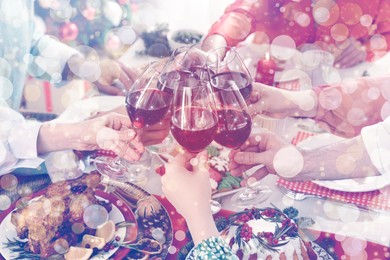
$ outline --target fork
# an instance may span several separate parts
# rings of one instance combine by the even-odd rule
[[[301,201],[307,198],[322,198],[321,196],[309,194],[304,193],[300,192],[293,191],[283,186],[279,186],[280,189],[282,193],[283,193],[287,196],[295,200]]]

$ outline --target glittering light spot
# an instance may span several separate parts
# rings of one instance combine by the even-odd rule
[[[273,161],[273,166],[278,175],[282,177],[289,178],[291,178],[297,175],[302,171],[304,162],[302,154],[294,147],[290,146],[280,149],[275,155]]]
[[[344,222],[345,223],[351,223],[357,221],[360,215],[360,211],[358,207],[356,205],[352,204],[348,204],[348,207],[343,206],[337,207],[337,209],[340,220]]]
[[[85,228],[83,224],[84,223],[77,222],[73,224],[71,228],[72,229],[72,233],[73,232],[76,234],[82,234],[84,232]]]
[[[370,47],[373,51],[377,51],[386,50],[387,48],[387,43],[386,39],[383,35],[379,34],[376,34],[372,36],[370,40]]]
[[[112,150],[116,148],[119,144],[119,142],[120,142],[118,133],[114,130],[109,128],[103,128],[97,132],[96,141],[97,145],[101,148],[107,150]]]
[[[11,81],[7,78],[0,76],[0,87],[1,85],[0,92],[0,99],[4,99],[5,100],[11,97],[13,92],[13,85]]]
[[[6,59],[0,58],[0,77],[2,77],[9,78],[9,77],[11,73],[11,68],[9,64]]]
[[[367,94],[368,98],[372,100],[377,100],[379,97],[381,93],[379,88],[375,87],[372,87],[368,89]]]
[[[185,239],[186,235],[184,231],[180,230],[179,230],[175,232],[175,239],[178,241],[183,241]]]
[[[288,60],[293,57],[296,53],[296,44],[295,42],[290,36],[286,35],[281,35],[276,37],[275,37],[271,44],[270,48],[273,56],[280,60]]]
[[[309,15],[305,13],[301,12],[299,12],[294,15],[294,19],[301,27],[305,27],[309,26],[311,20],[310,19]]]
[[[338,219],[339,217],[337,211],[337,207],[334,203],[327,201],[325,201],[323,205],[323,210],[328,218],[333,219]]]
[[[347,39],[349,35],[349,30],[345,24],[338,23],[338,24],[333,25],[330,32],[332,37],[335,41],[343,41]]]
[[[345,24],[352,25],[359,23],[361,17],[363,13],[361,8],[358,4],[352,3],[345,3],[340,6],[340,17],[341,19]]]
[[[64,238],[60,238],[55,241],[53,247],[56,253],[63,255],[64,254],[69,250],[69,244]]]
[[[367,243],[365,240],[349,237],[342,242],[342,248],[343,248],[345,253],[350,256],[356,257],[363,254],[363,252],[365,249],[367,245]]]
[[[342,96],[340,92],[338,90],[334,89],[330,89],[322,91],[321,92],[319,96],[319,105],[326,110],[333,110],[338,108],[341,104],[342,100]]]
[[[136,39],[137,36],[136,33],[132,27],[128,26],[124,26],[120,28],[118,32],[118,37],[120,38],[121,42],[128,45],[134,43]]]
[[[177,252],[177,248],[174,246],[170,246],[168,249],[168,253],[171,254],[175,254]]]
[[[390,116],[390,102],[385,102],[382,107],[381,110],[381,117],[383,120]]]
[[[83,217],[84,223],[89,227],[95,229],[100,225],[101,225],[108,221],[108,213],[106,209],[102,206],[94,204],[87,207],[84,212]]]
[[[4,162],[6,158],[7,154],[7,150],[2,142],[1,144],[0,142],[0,164]]]
[[[320,7],[313,10],[313,15],[316,22],[317,23],[319,24],[324,23],[328,21],[330,17],[330,13],[328,9],[324,7]]]
[[[190,164],[193,166],[198,166],[199,162],[200,161],[196,158],[192,158],[190,161]]]
[[[349,154],[341,154],[336,160],[336,168],[339,173],[346,175],[348,175],[355,170],[356,166],[356,159]]]
[[[11,199],[6,195],[0,195],[0,210],[7,210],[11,205]]]
[[[351,125],[356,126],[362,125],[366,120],[367,122],[367,118],[363,109],[355,107],[352,107],[347,113],[347,120]]]
[[[18,179],[12,174],[7,174],[3,176],[2,176],[0,180],[0,187],[5,190],[10,191],[15,190],[17,187],[18,183]]]
[[[365,26],[366,27],[370,26],[372,24],[373,20],[372,16],[368,14],[365,14],[360,17],[360,21],[361,25]]]
[[[160,228],[157,228],[153,229],[151,233],[153,238],[157,240],[159,240],[163,238],[164,237],[164,233]]]
[[[336,238],[334,239],[340,242],[344,240],[345,240],[346,236],[344,232],[342,231],[338,231],[338,233],[336,233],[334,237]]]

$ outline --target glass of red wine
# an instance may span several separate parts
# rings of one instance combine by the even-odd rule
[[[181,81],[176,88],[174,92],[171,122],[171,132],[176,141],[187,151],[194,153],[198,153],[207,147],[213,140],[216,133],[218,120],[215,108],[215,100],[210,86],[204,82],[190,78],[191,79]]]
[[[218,48],[212,51],[207,55],[206,62],[207,66],[212,72],[211,78],[212,76],[214,91],[217,92],[226,88],[230,88],[231,84],[237,86],[241,94],[245,100],[248,100],[251,94],[253,87],[253,79],[244,63],[242,59],[234,48],[230,47],[221,47],[223,48]]]
[[[157,62],[153,62],[147,67],[141,75],[134,83],[126,96],[126,108],[133,125],[137,129],[143,129],[162,122],[169,113],[172,99],[172,95],[164,91],[164,86],[161,90],[158,85],[159,79],[164,64]],[[119,155],[115,158],[103,156],[95,159],[95,167],[99,172],[115,179],[124,181],[141,182],[140,178],[147,178],[139,174],[130,173],[130,170],[137,167],[132,167],[130,162],[123,163],[121,159],[126,151],[126,149],[122,149]],[[148,155],[144,154],[143,157]]]

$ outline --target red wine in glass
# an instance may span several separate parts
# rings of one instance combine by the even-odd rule
[[[171,123],[171,132],[175,139],[182,147],[188,151],[193,152],[200,152],[205,148],[213,141],[217,128],[217,119],[215,115],[212,111],[199,107],[184,107],[177,110],[173,113]],[[185,118],[182,123],[183,114],[186,114]]]
[[[233,85],[237,86],[241,94],[245,100],[248,100],[251,94],[253,88],[252,83],[252,82],[246,74],[240,72],[228,71],[229,72],[224,72],[216,74],[212,76],[213,86],[216,92],[217,91],[231,88],[232,84]]]
[[[232,108],[224,108],[217,111],[218,119],[217,132],[214,139],[216,142],[225,147],[235,149],[241,146],[249,136],[251,132],[251,128],[252,124],[250,116],[247,112],[240,110]]]
[[[172,96],[166,92],[156,89],[148,89],[144,90],[135,91],[128,95],[126,102],[126,108],[129,116],[134,126],[139,129],[143,128],[150,125],[153,125],[163,120],[169,109]],[[143,104],[141,105],[141,101]]]

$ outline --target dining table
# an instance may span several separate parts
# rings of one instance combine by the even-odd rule
[[[306,238],[325,250],[324,259],[390,259],[390,180],[373,177],[367,179],[353,180],[290,182],[275,175],[270,174],[260,181],[261,185],[266,186],[271,190],[270,196],[265,200],[252,206],[261,208],[270,206],[282,209],[292,207],[298,210],[300,216],[312,219],[312,223],[301,229]],[[165,210],[170,219],[171,227],[170,242],[167,249],[166,259],[182,259],[191,246],[190,239],[184,218],[179,214],[164,196],[161,186],[161,172],[155,171],[165,164],[164,160],[157,154],[150,153],[151,159],[148,163],[148,169],[145,173],[147,182],[137,185],[141,190],[157,198]],[[283,122],[283,138],[294,145],[307,147],[314,149],[319,146],[340,141],[344,139],[325,132],[317,126],[313,120],[300,118],[286,118]],[[55,119],[58,122],[74,122],[83,120],[95,115],[100,112],[109,111],[125,103],[125,97],[119,96],[103,96],[92,97],[75,102],[66,108],[64,112]],[[388,74],[389,70],[385,64],[390,61],[390,56],[388,53],[385,57],[373,63],[366,62],[349,69],[330,71],[329,77],[331,81],[340,78],[350,78],[370,75],[371,76]],[[120,61],[131,67],[140,68],[146,64],[159,58],[152,57],[139,53],[143,46],[141,39],[136,41],[121,57]],[[257,61],[267,49],[263,46],[250,43],[242,43],[237,48],[247,65],[250,72],[255,73]],[[221,210],[214,214],[215,219],[226,218],[235,212],[241,211],[245,208],[235,206],[231,200],[233,193],[225,196],[221,196],[217,199],[222,206]],[[85,165],[84,172],[90,172],[94,171],[94,165],[89,160],[93,152],[79,158]],[[252,134],[261,128],[261,121],[252,128]],[[283,70],[276,72],[275,79],[283,77]],[[38,189],[46,187],[50,182],[45,180]],[[287,64],[285,69],[293,69]],[[298,54],[294,52],[291,58]],[[94,151],[103,153],[105,151]]]

